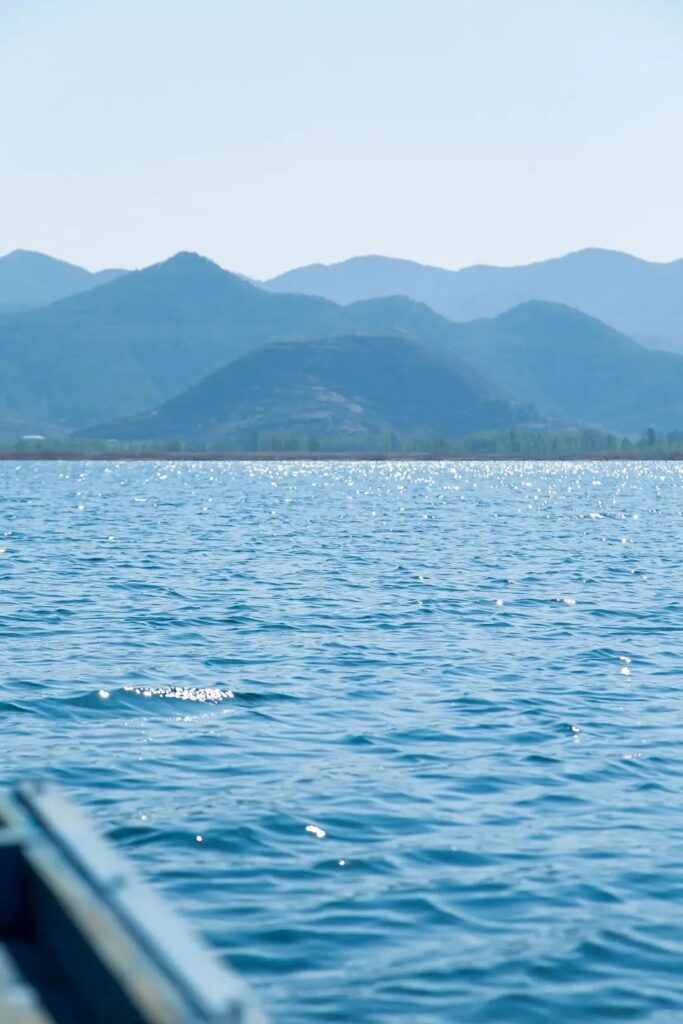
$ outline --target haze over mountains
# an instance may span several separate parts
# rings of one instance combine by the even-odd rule
[[[353,314],[319,298],[269,294],[198,256],[182,253],[161,264],[126,274],[104,285],[29,312],[0,317],[0,357],[6,370],[0,379],[0,421],[6,433],[27,430],[62,434],[90,423],[139,412],[166,399],[242,353],[277,336],[334,330],[353,320]]]
[[[663,430],[683,429],[683,356],[649,349],[597,319],[561,303],[528,301],[497,315],[456,324],[425,304],[404,296],[367,297],[343,306],[323,297],[269,290],[230,273],[196,254],[181,253],[162,263],[134,272],[111,271],[98,276],[30,253],[0,260],[0,286],[19,265],[36,265],[36,282],[2,294],[10,300],[50,292],[50,274],[61,278],[61,287],[83,285],[82,291],[30,310],[0,315],[0,441],[11,442],[22,434],[69,435],[137,440],[170,437],[206,442],[271,431],[367,439],[386,433],[440,437],[517,426],[590,426],[635,434],[650,426]],[[371,275],[363,285],[366,292],[381,286]]]
[[[532,301],[519,306],[491,320],[482,320],[463,325],[455,346],[459,354],[507,394],[513,394],[521,401],[535,403],[541,415],[550,419],[598,426],[621,433],[639,433],[646,424],[661,429],[676,429],[683,421],[683,355],[648,349],[598,320],[562,304]]]
[[[455,271],[379,256],[362,256],[328,266],[317,264],[292,270],[263,283],[269,290],[317,295],[342,303],[389,295],[403,295],[422,302],[455,322],[495,316],[519,304],[532,300],[554,301],[569,305],[602,320],[648,346],[683,352],[683,259],[668,263],[653,263],[620,252],[598,249],[586,249],[557,258],[517,267],[474,266]]]
[[[496,316],[526,301],[537,300],[563,303],[599,319],[649,347],[683,352],[683,258],[667,263],[650,262],[621,252],[602,249],[586,249],[520,267],[474,266],[454,271],[401,259],[367,255],[328,265],[318,264],[296,268],[267,281],[257,282],[269,291],[316,295],[341,305],[390,296],[402,296],[422,303],[454,322]],[[40,253],[18,250],[0,258],[0,311],[35,308],[98,285],[127,272],[116,268],[95,273]]]
[[[112,280],[125,273],[123,269],[111,269],[93,273],[83,268],[43,254],[24,250],[16,250],[0,258],[0,312],[17,311],[45,305]]]
[[[315,297],[271,294],[194,253],[180,253],[163,263],[119,277],[112,282],[30,312],[0,317],[0,357],[6,370],[0,377],[0,430],[5,437],[27,432],[62,434],[92,424],[136,414],[167,400],[220,366],[268,342],[290,338],[322,337],[350,333],[384,333],[438,340],[447,337],[454,326],[427,308],[403,299],[383,299],[343,307]]]

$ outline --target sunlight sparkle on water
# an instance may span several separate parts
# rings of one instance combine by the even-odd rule
[[[122,848],[259,988],[272,1020],[314,1024],[327,1019],[392,1024],[407,1021],[575,1022],[683,1020],[683,932],[674,895],[681,886],[680,783],[683,773],[680,673],[683,465],[670,463],[202,463],[34,463],[0,466],[0,544],[12,549],[0,562],[0,704],[3,714],[3,785],[42,768],[72,790]]]
[[[326,831],[318,826],[313,824],[310,824],[305,827],[305,831],[311,833],[320,839],[325,838],[326,834]]]

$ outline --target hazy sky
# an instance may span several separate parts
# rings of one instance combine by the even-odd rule
[[[145,265],[181,249],[197,250],[231,269],[263,277],[296,265],[374,252],[454,267],[476,262],[521,263],[591,245],[619,248],[662,261],[683,256],[683,0],[0,0],[0,253],[19,247],[38,249],[92,267]]]

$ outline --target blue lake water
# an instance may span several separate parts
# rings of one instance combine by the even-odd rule
[[[57,780],[87,807],[101,827],[248,978],[276,1022],[501,1022],[680,1021],[683,1017],[683,671],[683,470],[675,464],[0,463],[0,644],[1,784],[39,771]]]

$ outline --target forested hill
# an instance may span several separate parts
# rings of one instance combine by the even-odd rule
[[[397,387],[403,388],[401,403],[430,412],[429,392],[440,393],[421,370],[400,383],[397,374],[408,349],[389,342],[415,342],[423,353],[436,346],[458,358],[459,381],[475,374],[486,394],[506,403],[508,411],[533,406],[543,422],[637,433],[649,426],[664,432],[683,426],[683,356],[650,350],[594,318],[557,303],[529,302],[497,317],[456,324],[414,300],[394,296],[365,300],[345,306],[314,296],[271,293],[195,254],[181,253],[167,261],[124,276],[39,309],[0,316],[0,441],[12,441],[22,434],[61,435],[158,411],[171,399],[184,393],[201,395],[191,389],[217,370],[227,370],[222,379],[227,389],[236,378],[227,368],[237,359],[277,342],[359,337],[336,351],[336,374],[346,359],[344,400],[355,401],[350,382],[354,378],[360,406],[372,412],[373,422],[398,423]],[[262,373],[263,393],[271,396],[275,416],[277,391],[270,361],[276,359],[283,379],[294,382],[304,410],[315,406],[315,395],[306,389],[298,348],[271,348],[250,365],[250,374]],[[453,428],[464,433],[501,426],[497,412],[487,424],[480,416],[483,406],[461,402],[463,395],[452,373],[444,372],[453,385]],[[369,393],[371,368],[385,394],[383,412]],[[434,422],[424,428],[439,431],[437,400],[431,405]],[[471,423],[455,415],[458,408],[471,410]],[[227,423],[236,419],[225,407],[219,416]],[[372,336],[384,339],[383,346],[370,348]],[[263,422],[271,415],[261,406]],[[290,388],[289,414],[294,415]]]
[[[187,443],[244,445],[249,438],[255,438],[254,448],[278,432],[301,438],[336,438],[352,448],[365,440],[370,447],[380,437],[392,433],[405,437],[457,437],[472,431],[509,427],[536,420],[534,412],[504,399],[463,361],[444,349],[397,337],[351,335],[342,337],[273,343],[243,356],[150,413],[82,431],[83,437],[125,440],[181,438]]]
[[[271,340],[368,330],[414,334],[417,328],[422,338],[446,338],[455,327],[423,306],[389,299],[347,308],[322,299],[292,295],[273,295],[197,255],[182,252],[171,259],[43,308],[18,314],[0,316],[0,357],[4,366],[0,381],[0,437],[13,437],[23,432],[59,433],[151,408],[203,378],[209,372]]]

